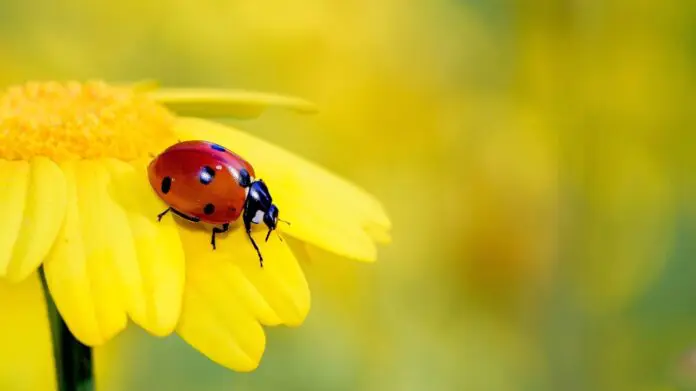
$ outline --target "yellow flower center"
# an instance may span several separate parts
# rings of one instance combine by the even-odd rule
[[[77,83],[36,82],[12,87],[0,96],[0,159],[15,160],[28,159],[34,156],[46,156],[56,161],[110,157],[128,161],[155,153],[174,140],[173,128],[174,116],[162,106],[142,94],[125,87],[110,86],[102,82]]]

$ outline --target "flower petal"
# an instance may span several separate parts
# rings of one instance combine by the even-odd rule
[[[108,244],[109,227],[100,221],[103,199],[99,197],[99,190],[107,175],[106,170],[100,170],[92,161],[66,162],[61,167],[65,176],[67,187],[67,200],[66,215],[60,232],[54,245],[45,262],[46,277],[49,288],[58,308],[68,327],[79,340],[88,345],[100,345],[126,327],[127,320],[119,282],[114,277],[115,271]]]
[[[115,289],[119,290],[123,307],[133,319],[144,319],[146,312],[145,298],[136,249],[127,214],[124,210],[114,199],[112,194],[117,177],[107,166],[114,163],[105,159],[79,163],[80,169],[94,177],[94,184],[91,194],[85,195],[91,199],[89,216],[82,217],[84,226],[91,227],[93,232],[87,235],[91,237],[90,242],[87,247],[96,249],[97,256],[101,258],[100,262],[114,272],[112,277]]]
[[[177,121],[176,130],[181,139],[207,139],[227,146],[247,159],[254,165],[258,177],[263,179],[267,182],[280,209],[282,218],[291,221],[292,225],[288,227],[281,225],[280,229],[303,240],[341,255],[359,260],[372,261],[376,259],[376,249],[371,234],[384,241],[388,238],[387,231],[391,228],[391,224],[382,207],[372,196],[348,182],[328,172],[320,167],[269,143],[227,126],[208,121],[192,118],[184,118]]]
[[[210,231],[199,225],[182,222],[182,238],[187,254],[187,278],[184,305],[181,321],[178,331],[187,342],[218,363],[238,371],[250,371],[257,367],[265,346],[265,337],[259,323],[297,325],[303,322],[309,310],[309,290],[303,274],[294,256],[284,243],[276,240],[265,243],[261,237],[258,244],[265,260],[264,267],[260,267],[258,257],[245,232],[237,226],[228,234],[219,234],[216,251],[211,249],[210,242]]]
[[[267,183],[273,183],[275,188],[282,189],[282,191],[274,190],[274,198],[283,214],[282,218],[292,222],[292,226],[279,228],[284,232],[297,238],[345,257],[368,262],[375,261],[377,256],[377,249],[370,235],[366,232],[356,223],[351,224],[349,217],[340,212],[333,213],[336,209],[325,207],[321,205],[303,205],[309,198],[302,198],[302,191],[288,183],[283,187],[275,187],[283,181],[278,180],[272,181]],[[332,211],[332,215],[326,214],[328,210]],[[293,194],[293,190],[299,190]]]
[[[204,293],[197,291],[194,286],[187,286],[183,306],[184,310],[177,331],[185,341],[215,362],[230,369],[238,371],[251,371],[257,368],[265,347],[265,335],[261,326],[248,309],[239,300],[233,300],[221,307],[214,298]]]
[[[235,258],[229,251],[223,251],[226,245],[208,255],[208,235],[201,235],[190,230],[183,230],[181,234],[187,255],[187,284],[210,296],[213,302],[224,301],[236,301],[243,302],[259,321],[264,324],[273,325],[281,324],[281,320],[261,294],[246,277],[235,263],[230,260]]]
[[[108,160],[107,165],[114,178],[111,193],[114,200],[126,213],[136,252],[145,310],[143,314],[140,305],[132,307],[131,316],[136,323],[154,335],[163,336],[170,334],[175,328],[180,314],[184,285],[184,254],[176,225],[171,216],[167,215],[161,222],[157,222],[157,214],[167,208],[155,196],[147,179],[145,162],[137,162],[132,165],[115,160]],[[134,286],[139,280],[134,276],[128,284]],[[128,274],[135,276],[138,272],[130,267]]]
[[[29,164],[25,161],[12,161],[0,160],[0,213],[3,217],[0,220],[0,275],[5,275],[9,263],[11,259],[14,246],[19,234],[23,216],[29,179]]]
[[[35,271],[51,248],[62,225],[66,206],[66,185],[63,173],[57,165],[49,159],[44,157],[35,157],[30,162],[30,170],[28,192],[25,205],[22,223],[10,262],[7,269],[7,279],[16,282],[22,280]]]
[[[264,324],[271,325],[281,323],[292,326],[302,324],[309,310],[310,301],[308,285],[299,264],[286,244],[273,236],[267,243],[263,241],[264,233],[256,231],[253,234],[264,258],[264,267],[260,268],[258,256],[243,229],[236,225],[230,228],[229,234],[218,234],[216,251],[210,245],[210,230],[201,225],[181,222],[182,227],[181,234],[187,257],[187,284],[201,282],[211,286],[198,288],[199,292],[218,287],[217,293],[223,296],[225,300],[236,300],[244,302],[251,312]]]
[[[224,117],[253,118],[257,117],[265,110],[270,107],[281,107],[305,113],[314,113],[316,109],[314,105],[302,99],[267,93],[239,90],[197,89],[181,89],[167,88],[150,92],[150,97],[181,115],[207,117]]]
[[[56,390],[53,356],[51,346],[51,337],[42,287],[38,275],[34,273],[20,283],[11,283],[0,279],[0,308],[2,308],[2,321],[0,335],[0,344],[2,351],[0,358],[0,388],[4,390]]]

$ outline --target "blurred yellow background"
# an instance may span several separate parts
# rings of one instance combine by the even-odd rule
[[[696,3],[691,1],[397,0],[261,0],[141,1],[96,2],[84,0],[0,1],[0,86],[32,80],[101,78],[115,83],[152,78],[167,86],[203,86],[241,88],[301,96],[319,104],[320,114],[311,117],[275,110],[254,121],[234,121],[238,126],[320,163],[370,190],[384,203],[394,222],[393,243],[381,250],[378,264],[356,264],[329,256],[303,264],[313,295],[310,317],[300,329],[271,328],[261,368],[250,374],[233,373],[210,362],[175,336],[158,340],[133,327],[96,352],[99,390],[399,390],[644,390],[648,391],[696,389],[696,283],[695,135]],[[36,314],[17,303],[1,303],[0,389],[39,389],[52,386],[48,328],[26,327],[41,319],[41,297],[32,297]],[[23,297],[29,286],[0,286]]]

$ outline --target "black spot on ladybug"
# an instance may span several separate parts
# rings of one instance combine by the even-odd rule
[[[211,144],[211,148],[214,150],[222,152],[224,152],[226,151],[225,148],[217,144]]]
[[[215,175],[215,171],[210,167],[208,166],[204,166],[201,170],[199,174],[199,179],[202,184],[206,185],[210,184],[213,180]]]
[[[161,190],[163,194],[166,194],[170,191],[172,182],[172,178],[168,176],[167,176],[163,178],[161,184]]]
[[[213,204],[209,203],[205,205],[203,209],[204,214],[209,215],[213,214],[215,211],[215,207]]]

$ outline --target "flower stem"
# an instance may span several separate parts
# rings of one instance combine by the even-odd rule
[[[48,289],[43,266],[41,266],[39,272],[45,297],[51,330],[53,350],[56,373],[57,391],[95,391],[92,361],[92,352],[90,348],[77,341],[68,328],[60,315]]]

